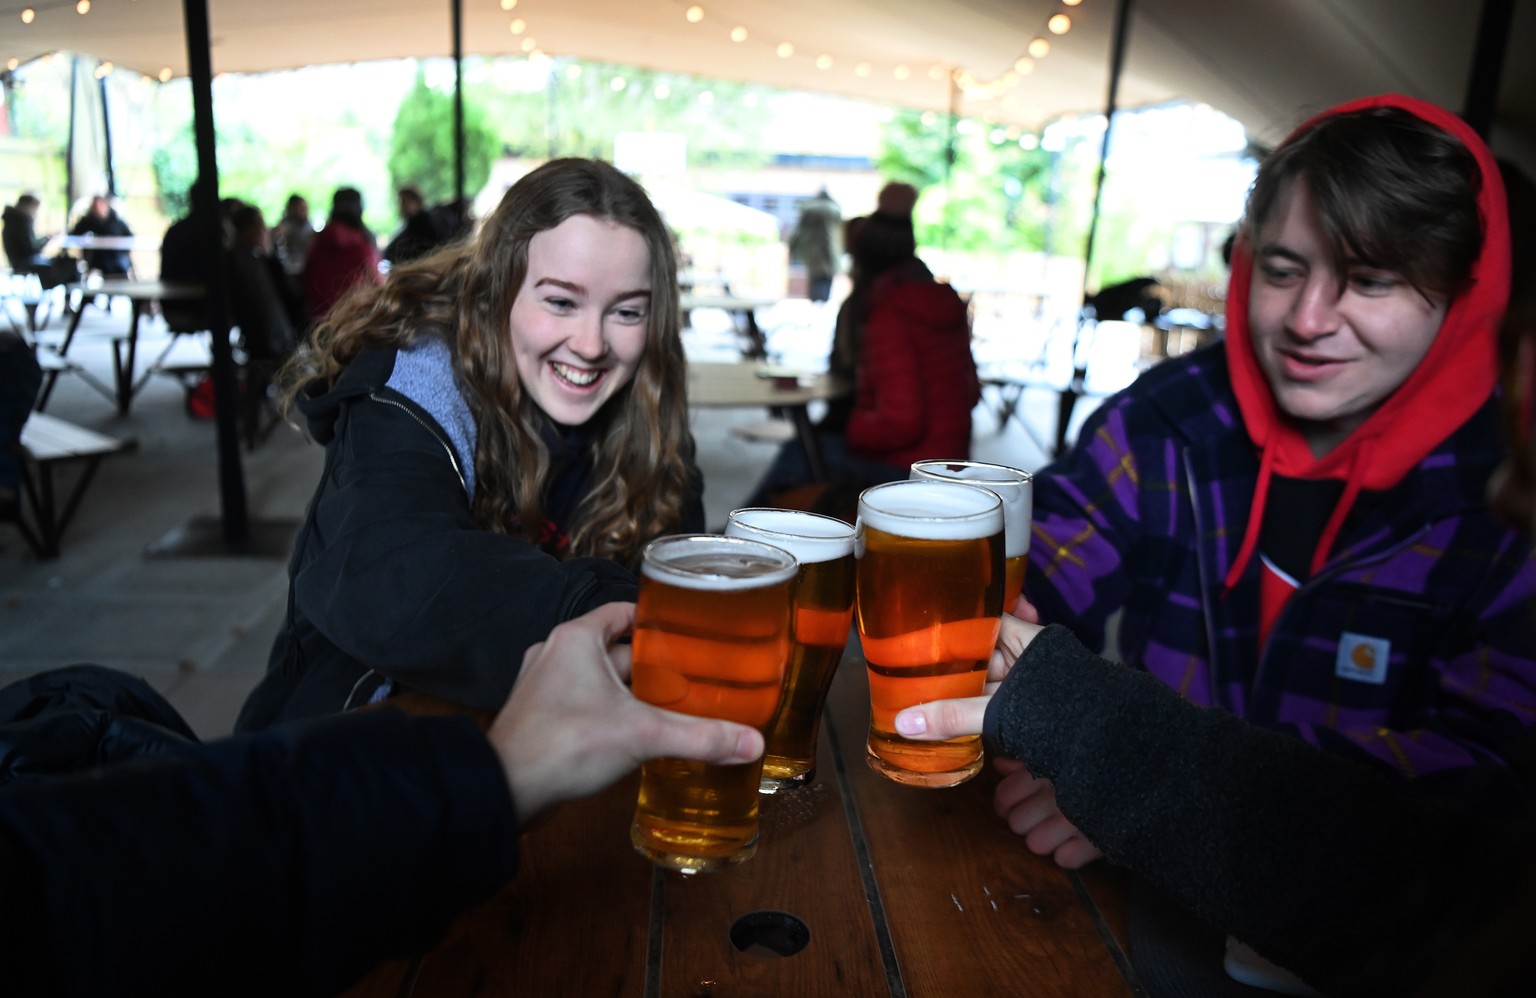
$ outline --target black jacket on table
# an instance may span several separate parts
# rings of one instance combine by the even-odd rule
[[[0,788],[0,993],[19,996],[330,995],[353,983],[377,962],[430,949],[456,915],[490,896],[514,876],[520,832],[504,772],[487,740],[467,718],[411,718],[386,709],[308,722],[63,777]]]
[[[987,707],[984,735],[991,751],[1027,762],[1033,775],[1051,779],[1061,811],[1113,863],[1140,875],[1215,928],[1231,934],[1328,995],[1479,994],[1527,993],[1536,965],[1531,940],[1536,901],[1536,814],[1494,821],[1477,817],[1448,802],[1413,794],[1364,764],[1319,751],[1290,734],[1259,728],[1219,708],[1198,708],[1148,673],[1096,657],[1061,625],[1050,626],[1030,644]],[[1515,763],[1528,777],[1536,746],[1527,739]]]
[[[266,676],[247,700],[235,730],[257,730],[289,718],[331,713],[371,700],[385,681],[478,709],[497,710],[505,701],[527,648],[545,639],[553,627],[605,603],[636,598],[635,577],[614,562],[593,558],[560,559],[519,537],[485,531],[470,513],[474,471],[473,424],[452,380],[446,344],[428,337],[405,352],[371,347],[358,354],[329,392],[305,394],[299,402],[313,437],[327,448],[324,473],[296,540],[290,567],[289,615],[274,644]],[[578,428],[566,448],[552,430],[549,518],[560,526],[587,490],[588,452]],[[684,511],[683,531],[703,529],[702,497],[696,493]],[[413,378],[415,398],[388,386]]]

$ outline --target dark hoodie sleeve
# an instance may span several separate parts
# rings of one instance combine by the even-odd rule
[[[527,648],[545,639],[553,627],[607,602],[634,600],[636,579],[616,563],[592,557],[560,561],[518,537],[489,533],[475,521],[443,441],[402,405],[359,399],[345,406],[338,435],[329,445],[327,480],[312,509],[314,537],[300,540],[299,566],[292,583],[298,613],[347,656],[408,686],[468,706],[495,711],[505,701]]]
[[[1483,823],[1442,802],[1409,795],[1389,778],[1351,760],[1325,754],[1293,737],[1255,727],[1220,709],[1199,709],[1147,673],[1094,657],[1064,627],[1054,624],[1033,641],[988,705],[984,734],[992,751],[1025,761],[1035,775],[1051,779],[1063,813],[1113,862],[1143,876],[1218,929],[1232,934],[1329,994],[1407,994],[1503,902],[1511,871],[1528,853],[1520,829]]]
[[[412,718],[387,710],[327,718],[200,747],[183,755],[128,763],[58,780],[0,789],[0,965],[5,993],[91,996],[192,994],[327,995],[338,992],[382,960],[431,946],[457,914],[497,891],[516,871],[519,831],[503,771],[487,739],[465,718]]]

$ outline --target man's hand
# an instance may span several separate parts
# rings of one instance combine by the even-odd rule
[[[525,823],[553,804],[597,793],[650,758],[669,756],[720,764],[748,763],[762,754],[763,737],[755,728],[727,721],[692,717],[656,708],[635,699],[627,686],[630,670],[630,648],[614,643],[633,628],[634,604],[615,602],[554,628],[547,641],[528,649],[516,686],[488,733],[505,769],[520,821]]]

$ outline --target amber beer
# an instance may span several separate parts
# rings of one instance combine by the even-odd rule
[[[949,787],[971,778],[983,764],[979,735],[938,742],[910,741],[895,733],[894,716],[904,708],[933,700],[977,696],[983,692],[987,662],[998,635],[1004,588],[1004,514],[1000,498],[984,488],[952,481],[908,480],[868,488],[860,497],[856,538],[856,619],[869,674],[871,704],[868,761],[873,769],[895,782],[920,787]]]
[[[1005,612],[1012,611],[1022,591],[1032,527],[1032,474],[1007,466],[962,460],[925,460],[911,464],[911,479],[921,478],[962,481],[983,487],[997,494],[1004,504],[1005,534],[1005,584],[1003,606]]]
[[[855,567],[853,555],[854,527],[841,520],[812,513],[786,509],[748,508],[731,512],[725,534],[761,540],[789,551],[801,565],[793,590],[792,643],[783,702],[766,732],[766,748],[759,790],[767,795],[807,785],[814,781],[819,725],[825,698],[846,646],[851,625]]]
[[[779,707],[790,646],[790,592],[799,567],[789,552],[757,541],[709,535],[682,535],[656,539],[644,549],[632,647],[632,689],[638,699],[683,714],[727,719],[764,729]],[[720,869],[751,857],[757,845],[760,760],[743,765],[714,765],[667,757],[644,764],[631,838],[637,850],[658,865],[688,873]]]

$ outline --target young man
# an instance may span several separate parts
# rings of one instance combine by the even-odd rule
[[[1502,182],[1487,147],[1457,118],[1421,101],[1391,95],[1348,103],[1304,124],[1260,169],[1233,262],[1226,343],[1159,366],[1094,414],[1074,451],[1036,477],[1035,528],[1026,593],[1046,621],[1064,623],[1098,651],[1117,611],[1119,653],[1201,706],[1220,706],[1252,723],[1291,733],[1326,751],[1364,759],[1430,791],[1494,811],[1517,804],[1525,794],[1502,762],[1509,746],[1536,717],[1536,643],[1531,634],[1536,578],[1527,542],[1489,516],[1483,489],[1504,450],[1494,398],[1496,329],[1509,291],[1509,233]],[[1033,849],[1074,867],[1099,855],[1057,810],[1050,785],[1022,769],[1005,778],[996,803]]]

